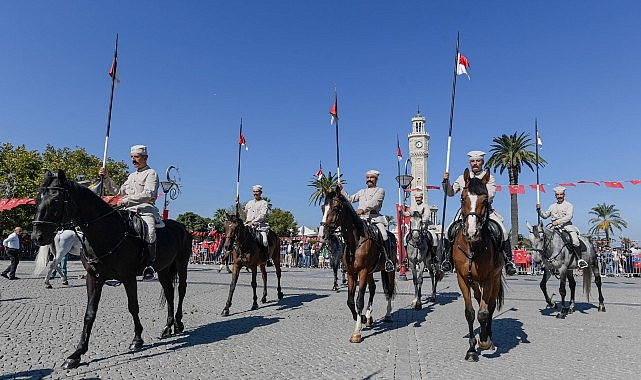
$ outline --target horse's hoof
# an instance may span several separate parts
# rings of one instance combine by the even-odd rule
[[[365,315],[361,315],[361,322],[362,324],[366,324],[367,322],[367,317]]]
[[[61,367],[66,370],[73,369],[78,367],[80,363],[80,359],[75,359],[67,358]]]
[[[221,313],[221,316],[229,316],[229,311],[228,309],[224,309]]]
[[[258,308],[258,304],[256,303],[254,303],[251,308],[251,310],[257,310]]]
[[[565,314],[561,312],[562,313],[557,313],[556,318],[559,319],[565,319],[566,315],[567,314]]]
[[[478,342],[478,344],[479,348],[483,350],[489,350],[495,348],[491,339],[487,339],[489,340],[485,342],[481,341]]]
[[[417,303],[414,305],[414,309],[417,311],[421,310],[422,309],[422,305],[421,303]]]
[[[568,314],[573,314],[574,312],[574,308],[571,308],[568,310]]]
[[[50,284],[45,284],[44,287],[46,289],[52,289],[52,285]]]
[[[67,280],[63,280],[62,283],[62,285],[68,285],[68,281]]]
[[[261,303],[267,303],[267,301],[266,297],[262,297],[264,298],[261,298]]]
[[[606,310],[605,306],[603,305],[599,305],[598,310],[598,312],[605,312]]]
[[[362,339],[361,334],[355,333],[353,334],[352,334],[349,341],[352,343],[361,343]]]
[[[161,334],[160,339],[162,339],[170,337],[172,334],[172,327],[170,326],[166,326],[163,330]]]
[[[181,334],[183,333],[184,329],[184,324],[181,322],[176,322],[174,325],[174,332],[176,335]]]
[[[142,339],[140,340],[135,340],[130,344],[129,349],[131,351],[137,351],[141,349],[143,347],[144,343]]]
[[[476,352],[467,352],[465,358],[466,361],[474,362],[478,362],[479,358],[478,353]]]
[[[366,320],[365,325],[367,326],[371,326],[373,323],[373,319],[370,315],[370,317],[367,317]]]
[[[284,295],[284,293],[282,292],[278,292],[278,299],[281,300],[283,299]]]
[[[389,323],[393,321],[391,316],[387,315],[386,315],[383,320],[385,321],[383,322]]]

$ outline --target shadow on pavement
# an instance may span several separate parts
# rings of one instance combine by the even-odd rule
[[[32,369],[34,370],[24,371],[13,373],[0,374],[0,379],[20,379],[31,380],[31,379],[35,380],[44,378],[50,375],[54,371],[50,369]]]

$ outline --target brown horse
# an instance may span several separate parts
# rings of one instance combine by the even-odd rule
[[[269,246],[267,250],[267,256],[264,257],[262,244],[254,236],[254,234],[250,227],[245,226],[241,218],[237,215],[226,214],[225,231],[225,240],[224,247],[226,252],[233,254],[232,278],[227,303],[221,314],[223,316],[228,316],[234,292],[240,271],[244,267],[251,269],[252,277],[251,283],[253,291],[253,298],[252,311],[258,308],[256,288],[257,288],[257,267],[260,267],[263,283],[263,295],[260,302],[267,303],[267,283],[266,262],[271,258],[275,268],[278,282],[277,289],[279,301],[283,298],[281,286],[280,247],[278,236],[274,232],[270,230],[268,234]]]
[[[348,297],[347,304],[356,323],[354,331],[351,336],[350,343],[361,343],[361,331],[363,322],[368,326],[372,324],[371,310],[376,287],[373,273],[380,272],[387,303],[387,310],[384,320],[391,323],[391,302],[395,295],[395,272],[385,272],[384,267],[386,258],[377,231],[377,227],[369,225],[362,221],[353,208],[350,202],[337,189],[325,194],[324,215],[318,235],[325,241],[329,241],[330,236],[339,226],[345,245],[345,250],[343,256],[343,263],[347,273],[348,281]],[[368,286],[370,291],[366,314],[363,314],[365,290]],[[388,232],[388,245],[396,248],[396,238]],[[359,291],[355,302],[354,299],[357,282]],[[392,257],[396,261],[396,254]]]
[[[504,265],[504,260],[498,249],[497,242],[493,241],[488,224],[489,220],[490,208],[486,184],[490,177],[489,171],[482,179],[470,178],[469,168],[464,171],[465,187],[461,194],[461,208],[462,226],[456,235],[453,245],[453,259],[456,270],[458,283],[465,302],[465,315],[469,329],[469,348],[464,359],[471,361],[478,361],[479,355],[476,350],[476,341],[473,325],[475,317],[471,296],[472,290],[476,300],[479,305],[478,320],[480,324],[479,347],[486,350],[494,347],[492,340],[492,320],[495,309],[501,310],[504,298],[504,279],[502,269]]]

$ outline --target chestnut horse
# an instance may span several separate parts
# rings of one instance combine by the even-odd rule
[[[257,267],[260,267],[263,283],[263,295],[260,302],[267,303],[267,282],[266,263],[270,257],[276,270],[278,299],[281,300],[283,296],[281,285],[280,246],[278,237],[271,229],[268,234],[268,240],[270,242],[266,258],[262,253],[263,247],[261,242],[257,241],[251,228],[246,226],[238,215],[234,215],[226,214],[225,229],[225,237],[224,248],[227,255],[232,254],[233,259],[232,276],[227,302],[221,314],[223,316],[228,316],[236,284],[242,267],[246,267],[251,269],[252,277],[251,283],[253,291],[253,303],[251,309],[254,310],[258,308],[257,297]]]
[[[462,226],[456,235],[453,245],[453,260],[457,275],[458,283],[465,302],[465,315],[469,330],[469,348],[466,353],[465,360],[477,362],[480,357],[476,350],[476,339],[473,326],[475,317],[475,312],[471,297],[472,290],[479,306],[478,317],[480,328],[478,344],[480,349],[488,350],[494,347],[492,340],[492,320],[495,309],[501,310],[504,299],[504,279],[502,269],[504,265],[503,255],[499,252],[497,243],[493,239],[488,225],[489,221],[490,208],[486,184],[491,176],[488,171],[482,179],[470,178],[469,168],[464,171],[465,186],[461,194],[461,210]]]
[[[371,313],[373,300],[376,288],[373,273],[381,271],[381,277],[387,303],[387,310],[384,320],[391,323],[391,303],[396,293],[395,284],[395,271],[385,272],[384,267],[386,259],[384,251],[380,245],[385,243],[379,241],[377,227],[369,225],[362,221],[348,200],[336,188],[325,195],[324,214],[319,232],[319,236],[325,241],[329,240],[330,236],[339,226],[345,246],[343,257],[343,263],[347,273],[348,281],[348,298],[347,303],[356,324],[350,339],[351,343],[360,343],[362,324],[371,325],[372,321]],[[363,314],[365,291],[369,287],[369,299],[365,315]],[[390,247],[396,247],[396,238],[388,232],[388,243]],[[354,299],[357,282],[359,291],[356,301]],[[395,262],[397,255],[392,255]]]

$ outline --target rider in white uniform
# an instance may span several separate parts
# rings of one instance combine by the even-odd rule
[[[508,233],[503,224],[503,217],[491,207],[496,191],[496,181],[494,176],[490,174],[490,179],[486,185],[488,193],[488,202],[491,209],[489,218],[493,220],[500,226],[502,233],[502,239],[503,243],[502,250],[504,254],[506,263],[505,268],[507,274],[512,275],[516,274],[516,269],[514,266]],[[470,178],[481,178],[485,175],[487,171],[483,169],[485,152],[479,151],[470,151],[468,154],[471,171]],[[449,173],[445,171],[442,185],[447,196],[453,196],[465,187],[464,175],[460,175],[452,185],[449,181]],[[446,271],[451,270],[451,264],[448,256],[443,263]]]
[[[557,202],[551,205],[550,206],[547,211],[542,211],[540,203],[536,205],[536,209],[539,216],[544,219],[551,217],[553,227],[567,231],[571,237],[574,253],[577,259],[577,264],[580,268],[584,268],[588,267],[588,263],[583,259],[581,259],[579,236],[579,231],[577,227],[573,225],[571,221],[573,216],[573,205],[569,202],[565,200],[565,194],[566,188],[562,186],[553,188]]]

